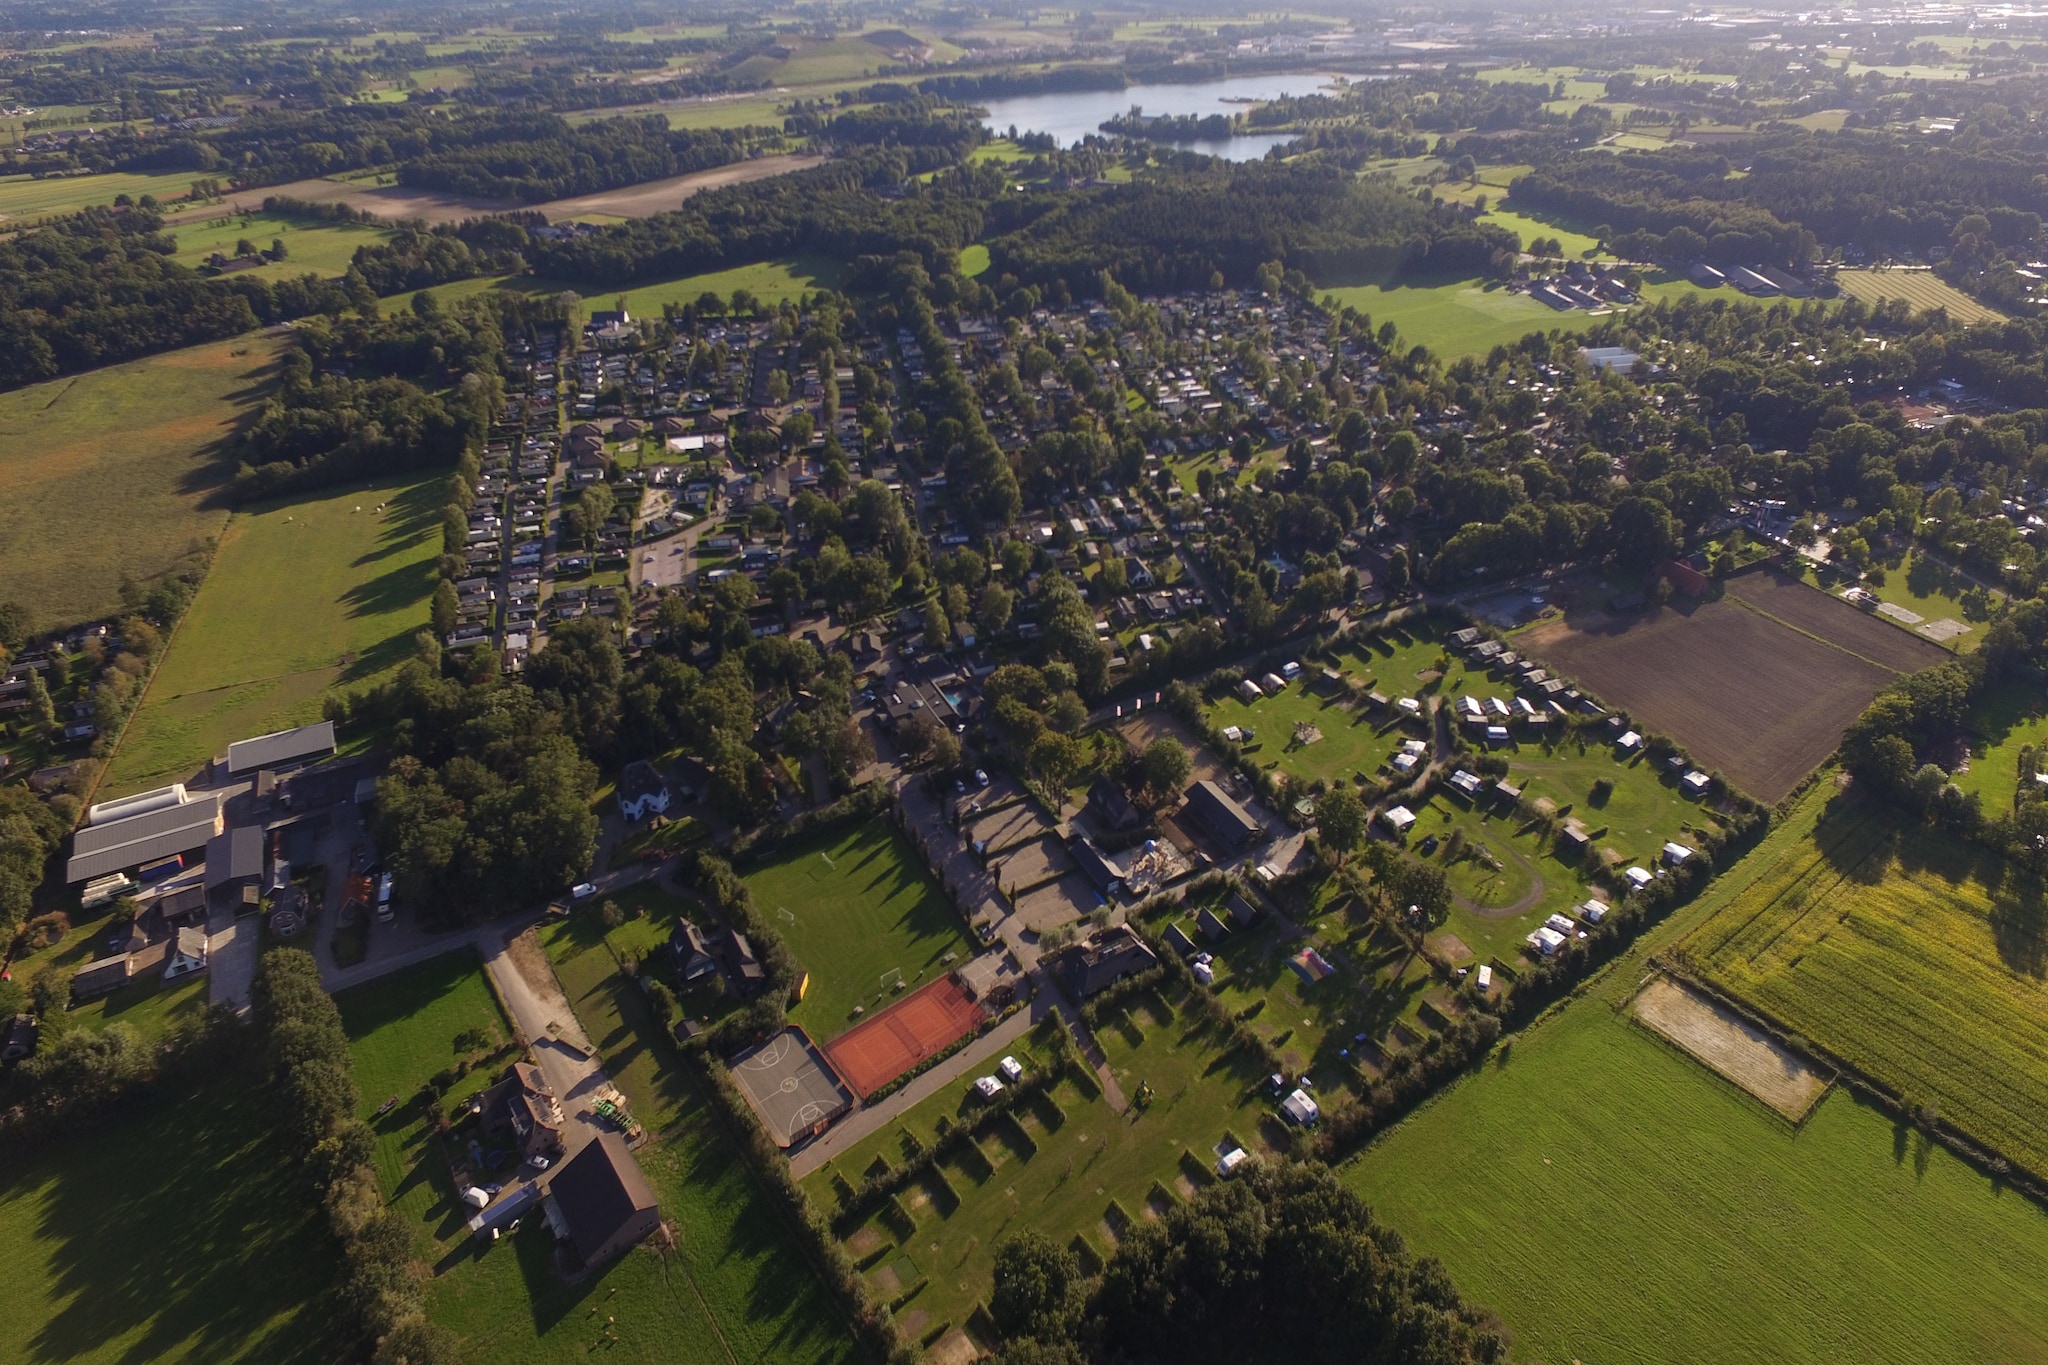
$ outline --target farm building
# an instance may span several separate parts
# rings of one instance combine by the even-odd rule
[[[1088,940],[1057,953],[1053,969],[1058,980],[1075,1000],[1085,1000],[1116,982],[1157,966],[1156,954],[1129,926],[1118,926],[1098,933]]]
[[[637,760],[626,765],[621,772],[616,791],[620,814],[630,821],[636,821],[666,811],[670,803],[670,793],[666,782],[652,764],[644,760]]]
[[[1212,780],[1203,779],[1189,788],[1183,813],[1226,848],[1242,847],[1256,840],[1263,832],[1263,827],[1234,799]]]
[[[495,1141],[505,1141],[515,1148],[520,1160],[557,1153],[562,1148],[561,1133],[564,1117],[561,1106],[540,1068],[530,1063],[515,1062],[500,1080],[480,1095],[475,1103],[486,1135]]]
[[[170,981],[205,970],[208,962],[208,940],[205,928],[186,926],[178,929],[169,946],[162,974],[163,980]]]
[[[333,754],[336,749],[333,722],[323,721],[315,724],[241,740],[230,744],[226,755],[226,769],[230,778],[242,778],[264,769],[273,771],[296,767]]]
[[[193,796],[176,787],[180,799],[131,814],[115,814],[79,830],[74,836],[72,857],[67,861],[65,880],[69,883],[89,882],[103,875],[201,849],[224,829],[219,795],[211,793]]]
[[[71,981],[71,998],[74,1005],[108,994],[126,984],[133,975],[133,959],[125,952],[89,963],[78,969]]]
[[[661,1218],[654,1193],[621,1136],[606,1130],[565,1163],[549,1184],[544,1206],[550,1227],[585,1266],[598,1265],[635,1245],[658,1227]]]
[[[205,858],[205,886],[208,891],[231,884],[252,882],[261,877],[264,863],[263,830],[256,826],[244,826],[225,831],[207,842]]]

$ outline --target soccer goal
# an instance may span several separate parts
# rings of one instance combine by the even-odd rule
[[[907,985],[901,969],[893,967],[882,972],[879,978],[879,985],[881,993],[901,992]]]

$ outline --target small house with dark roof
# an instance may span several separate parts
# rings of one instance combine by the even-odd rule
[[[616,798],[620,812],[627,820],[634,821],[665,812],[670,802],[668,786],[653,764],[645,760],[637,760],[627,764],[621,772],[616,789]]]
[[[1065,990],[1076,1000],[1085,1000],[1119,981],[1138,974],[1157,965],[1156,954],[1133,929],[1126,925],[1099,932],[1088,940],[1061,951],[1052,960],[1054,974]]]
[[[1125,878],[1125,871],[1099,849],[1086,836],[1074,835],[1067,840],[1067,848],[1078,869],[1103,897],[1113,897],[1121,888]]]
[[[1233,891],[1226,902],[1226,909],[1233,923],[1241,928],[1248,928],[1255,924],[1260,917],[1260,909],[1240,891]]]
[[[1262,826],[1215,782],[1204,779],[1190,787],[1182,814],[1192,820],[1200,829],[1226,848],[1233,849],[1245,847],[1252,843],[1264,832]]]
[[[565,1162],[549,1183],[543,1207],[548,1221],[562,1247],[583,1267],[598,1266],[636,1245],[661,1224],[656,1196],[622,1137],[606,1130]]]
[[[125,952],[89,963],[76,972],[71,983],[72,1004],[76,1005],[108,994],[127,984],[133,974],[133,959]]]
[[[1191,936],[1178,923],[1168,926],[1161,936],[1168,949],[1184,959],[1192,957],[1199,949]]]
[[[688,920],[678,922],[669,939],[668,947],[680,979],[686,985],[718,972],[718,964],[704,935]]]
[[[516,1148],[522,1161],[561,1151],[564,1116],[559,1102],[541,1069],[530,1062],[515,1062],[505,1075],[478,1098],[477,1108],[485,1134],[494,1141],[505,1142]]]
[[[733,985],[742,997],[750,997],[758,993],[765,985],[765,972],[751,944],[745,936],[728,926],[717,941],[718,954]]]
[[[1212,943],[1219,942],[1229,935],[1230,927],[1211,909],[1205,907],[1197,914],[1197,925],[1204,938]]]
[[[1146,820],[1144,813],[1135,806],[1121,785],[1104,775],[1096,779],[1089,789],[1084,815],[1102,834],[1119,834],[1132,833],[1144,827]]]

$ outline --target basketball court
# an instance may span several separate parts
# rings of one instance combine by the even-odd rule
[[[853,1107],[853,1097],[802,1029],[793,1026],[736,1059],[731,1067],[736,1083],[779,1147],[784,1148],[818,1134]]]
[[[982,1011],[949,974],[915,991],[827,1044],[824,1053],[855,1093],[864,1098],[928,1058],[975,1031],[985,1019]]]

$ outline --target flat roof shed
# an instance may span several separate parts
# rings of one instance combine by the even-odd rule
[[[323,721],[315,724],[272,733],[230,743],[226,765],[231,776],[239,777],[260,769],[292,765],[331,755],[337,749],[332,721]]]

